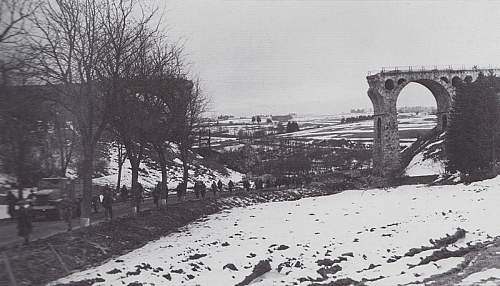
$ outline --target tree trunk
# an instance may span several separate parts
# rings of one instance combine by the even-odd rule
[[[62,146],[61,145],[59,149],[60,155],[60,175],[61,177],[65,177],[66,175],[66,170],[65,165],[66,160],[65,156],[64,147]]]
[[[66,159],[64,147],[64,140],[61,129],[61,125],[58,118],[57,119],[58,114],[54,115],[56,116],[54,124],[55,132],[59,149],[60,156],[59,161],[60,159],[60,168],[59,173],[61,177],[65,177],[66,175],[66,167],[65,169],[66,163]]]
[[[139,172],[139,168],[142,156],[142,146],[143,145],[139,146],[139,150],[136,155],[134,153],[128,150],[132,150],[130,147],[127,151],[129,160],[131,165],[132,177],[131,185],[132,195],[133,203],[134,201],[133,207],[135,207],[139,208],[140,202],[138,184]]]
[[[124,163],[126,159],[127,158],[123,156],[123,147],[120,143],[118,146],[118,175],[116,187],[116,191],[117,193],[120,189],[121,184],[121,180],[122,168]]]
[[[137,184],[138,182],[139,173],[139,169],[140,161],[136,158],[131,158],[134,156],[130,156],[129,160],[131,164],[132,176],[132,180],[131,184],[133,189]]]
[[[81,226],[84,227],[90,224],[91,203],[92,197],[92,179],[93,169],[94,149],[91,143],[83,142],[83,153],[81,173],[83,188],[83,192],[81,210]]]
[[[166,162],[165,153],[162,147],[161,146],[157,146],[156,148],[159,160],[160,167],[161,171],[162,179],[161,183],[162,191],[166,189],[167,185],[167,166]]]
[[[138,177],[139,167],[140,161],[134,156],[129,155],[129,159],[131,166],[132,177],[131,180],[131,191],[132,199],[131,197],[132,207],[132,213],[135,215],[139,208],[140,203],[139,194],[139,189],[137,184],[138,182]]]
[[[183,195],[187,194],[186,193],[188,181],[188,176],[189,166],[187,160],[188,162],[188,157],[187,150],[186,148],[181,146],[181,155],[183,167]]]
[[[118,175],[116,189],[117,193],[120,189],[121,183],[121,177],[123,162],[120,162],[119,160],[118,165]]]
[[[19,138],[17,141],[17,148],[15,149],[17,153],[16,156],[16,160],[15,164],[16,168],[16,172],[17,182],[19,189],[22,189],[28,182],[26,174],[27,174],[27,167],[26,156],[28,153],[28,146],[27,141],[23,138]]]

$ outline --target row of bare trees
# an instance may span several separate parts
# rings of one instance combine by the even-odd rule
[[[185,167],[184,179],[187,183],[187,159],[192,142],[192,129],[204,111],[206,100],[201,91],[199,82],[191,80],[183,57],[182,47],[171,41],[161,29],[161,18],[157,9],[147,9],[137,0],[55,0],[42,2],[11,0],[0,0],[0,33],[6,39],[20,38],[17,59],[16,78],[11,70],[0,70],[3,77],[2,85],[36,84],[44,86],[53,101],[71,115],[71,123],[79,139],[81,158],[79,175],[83,183],[82,217],[87,224],[89,220],[95,152],[104,132],[110,131],[125,151],[120,154],[120,163],[126,158],[130,161],[132,169],[132,189],[136,188],[139,175],[139,166],[147,149],[153,149],[157,154],[157,160],[162,172],[162,184],[166,188],[167,178],[167,154],[172,142],[178,147]],[[5,18],[9,13],[16,16]]]

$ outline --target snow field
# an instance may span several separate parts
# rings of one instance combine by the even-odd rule
[[[133,282],[150,283],[157,285],[234,285],[243,280],[260,260],[271,259],[272,270],[255,281],[252,285],[309,285],[315,278],[326,282],[347,277],[358,281],[365,280],[367,285],[394,285],[412,283],[420,283],[433,275],[451,270],[463,262],[463,257],[452,257],[417,266],[421,259],[432,254],[437,249],[430,249],[411,256],[404,256],[411,248],[433,247],[430,241],[452,235],[459,227],[467,231],[464,238],[445,247],[451,251],[473,244],[489,241],[500,233],[496,220],[487,218],[500,217],[500,209],[496,206],[500,198],[500,177],[470,185],[438,186],[406,186],[385,190],[378,189],[362,191],[354,190],[330,196],[303,199],[298,201],[271,203],[235,208],[199,220],[170,235],[148,244],[142,248],[91,269],[73,274],[58,281],[67,282],[100,277],[105,281],[94,285],[121,285]],[[330,273],[324,278],[316,271],[326,267],[319,265],[324,258],[342,268],[336,273]],[[225,265],[232,263],[238,270],[223,269]]]

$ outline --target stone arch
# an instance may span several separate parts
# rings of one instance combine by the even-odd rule
[[[399,137],[397,115],[397,99],[402,89],[411,82],[415,82],[424,86],[430,90],[436,101],[437,109],[438,128],[442,130],[446,129],[450,123],[449,113],[456,90],[456,87],[463,83],[466,77],[469,80],[476,80],[480,72],[491,72],[500,73],[500,69],[480,69],[476,68],[455,70],[451,68],[443,69],[414,69],[410,68],[406,70],[395,69],[388,71],[383,71],[375,74],[371,74],[366,77],[369,86],[368,95],[373,105],[374,114],[373,127],[373,162],[374,170],[385,176],[389,175],[401,170],[401,153],[399,142]]]
[[[452,85],[441,79],[442,75],[418,76],[419,77],[406,74],[398,75],[392,75],[375,75],[381,78],[372,77],[368,79],[370,87],[368,91],[368,95],[372,102],[374,110],[374,128],[373,161],[374,169],[384,175],[390,174],[395,171],[400,170],[401,166],[401,153],[397,113],[397,101],[401,91],[409,84],[413,82],[423,86],[429,90],[433,96],[435,100],[437,108],[437,128],[442,129],[448,125],[448,121],[447,114],[451,106],[452,96],[454,89]],[[391,82],[399,83],[391,89]]]
[[[443,130],[443,125],[442,114],[447,114],[451,106],[452,96],[443,84],[433,79],[418,79],[410,81],[398,91],[395,95],[397,101],[399,97],[400,93],[404,88],[405,86],[411,82],[417,83],[427,88],[431,93],[434,97],[436,102],[437,116],[437,125],[438,129]]]

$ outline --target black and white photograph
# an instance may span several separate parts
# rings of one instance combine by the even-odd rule
[[[500,286],[500,0],[0,0],[0,285],[11,286],[110,286],[264,286],[279,285],[318,286],[431,286]]]

